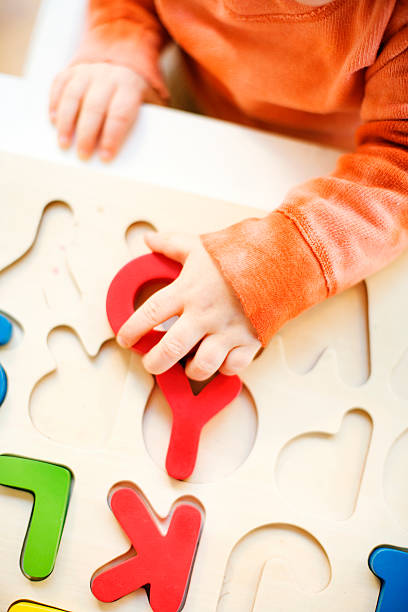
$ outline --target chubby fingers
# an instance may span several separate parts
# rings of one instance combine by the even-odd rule
[[[64,70],[57,75],[54,80],[51,87],[49,105],[49,114],[51,122],[55,123],[56,119],[58,106],[63,92],[66,85],[71,76],[70,70]]]
[[[219,370],[223,374],[231,376],[239,373],[249,365],[261,347],[261,343],[245,330],[235,333],[210,332],[201,322],[196,312],[184,310],[184,304],[176,280],[172,284],[152,295],[130,318],[119,330],[117,340],[122,347],[129,348],[148,332],[174,315],[181,315],[159,342],[143,358],[144,367],[151,373],[157,375],[166,371],[187,355],[200,342],[197,352],[186,367],[186,373],[189,378],[199,381],[207,380]]]
[[[204,381],[211,377],[222,365],[230,349],[231,342],[224,335],[215,333],[206,337],[201,343],[194,357],[186,366],[186,373],[189,378],[199,381]]]
[[[130,348],[143,336],[159,324],[164,322],[173,316],[180,314],[183,308],[183,304],[180,293],[178,292],[176,283],[174,282],[155,293],[142,304],[124,324],[120,329],[117,336],[117,340],[120,346],[126,348]]]
[[[255,331],[246,317],[241,305],[205,249],[198,237],[179,234],[154,234],[150,233],[145,236],[146,243],[151,249],[183,264],[180,274],[175,281],[149,298],[130,318],[118,332],[118,343],[125,347],[131,347],[144,335],[158,325],[176,315],[180,317],[163,337],[144,357],[143,361],[147,370],[153,374],[162,374],[198,346],[195,356],[187,365],[186,372],[191,379],[205,381],[219,370],[226,375],[233,375],[243,370],[252,360],[261,347]]]
[[[228,376],[239,374],[242,371],[251,363],[262,346],[259,341],[254,341],[249,344],[236,347],[229,352],[220,368],[220,372]]]
[[[145,244],[153,251],[162,254],[183,264],[185,261],[192,247],[192,237],[188,235],[176,233],[154,232],[147,232],[144,236]]]
[[[143,93],[141,89],[137,89],[124,85],[120,85],[116,90],[111,100],[106,114],[106,118],[101,136],[99,150],[100,157],[104,161],[109,161],[116,155],[138,115],[139,109],[142,103]]]
[[[106,161],[112,159],[118,151],[137,116],[138,111],[148,88],[146,81],[131,70],[122,66],[102,62],[89,64],[84,63],[68,68],[56,77],[51,88],[49,110],[51,121],[56,125],[60,146],[67,149],[71,144],[76,126],[78,153],[81,158],[88,159],[100,143],[100,157]]]
[[[82,100],[89,83],[89,78],[85,75],[77,75],[72,77],[66,84],[61,94],[55,120],[58,134],[59,145],[63,148],[68,148],[71,144],[78,115],[80,111]]]
[[[187,355],[196,344],[203,338],[204,332],[196,318],[182,312],[184,305],[177,287],[177,281],[152,295],[147,301],[143,303],[120,329],[117,336],[118,343],[125,348],[130,348],[143,336],[161,323],[176,315],[182,314],[165,334],[161,340],[144,356],[143,361],[146,370],[153,374],[160,374],[166,371]]]
[[[219,370],[223,374],[230,376],[238,374],[246,368],[251,362],[260,348],[260,343],[255,340],[248,340],[248,344],[242,339],[243,344],[237,346],[233,339],[220,333],[207,336],[200,345],[194,357],[188,364],[186,368],[186,372],[189,378],[199,381],[203,381],[208,379]]]
[[[111,82],[106,82],[99,80],[92,82],[86,93],[83,100],[77,126],[77,148],[78,156],[83,159],[89,158],[92,154],[95,148],[106,117],[112,95],[114,94],[114,84]]]
[[[196,320],[187,314],[183,314],[166,333],[160,342],[151,349],[143,358],[143,363],[147,371],[157,375],[165,372],[191,351],[196,344],[202,339],[204,332]]]

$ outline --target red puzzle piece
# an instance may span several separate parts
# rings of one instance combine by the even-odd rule
[[[197,457],[199,441],[202,429],[207,422],[230,403],[241,392],[242,384],[238,376],[226,376],[219,373],[196,397],[193,393],[182,365],[177,364],[166,372],[155,377],[171,408],[173,417],[172,429],[166,462],[166,468],[170,476],[179,479],[187,479],[194,469]],[[139,291],[147,283],[156,280],[174,280],[180,272],[181,268],[180,264],[159,254],[154,253],[137,258],[124,266],[114,278],[108,291],[106,307],[109,321],[115,334],[119,331],[120,327],[134,313],[134,302]],[[132,347],[135,351],[144,354],[162,338],[165,332],[152,330],[142,338]]]
[[[188,478],[194,470],[198,451],[198,447],[202,429],[207,422],[230,403],[241,391],[242,383],[238,376],[229,377],[218,373],[204,388],[197,396],[193,394],[189,381],[181,365],[177,364],[168,371],[155,377],[159,386],[166,398],[172,411],[173,419],[170,441],[166,461],[166,468],[169,475],[180,480]]]
[[[150,511],[139,494],[132,488],[120,488],[115,491],[110,501],[112,511],[130,540],[137,554],[128,558],[114,560],[114,565],[98,574],[92,581],[91,588],[95,597],[101,602],[112,602],[149,584],[149,600],[153,612],[177,612],[183,608],[202,526],[202,513],[190,504],[180,504],[171,512],[169,525],[166,535],[162,534]]]
[[[172,281],[176,279],[182,268],[181,264],[158,253],[152,253],[132,260],[122,268],[114,278],[109,288],[106,303],[107,316],[113,331],[116,335],[120,328],[134,312],[134,303],[137,296],[143,286],[152,281]],[[145,354],[161,339],[165,332],[151,330],[131,348],[141,354]]]

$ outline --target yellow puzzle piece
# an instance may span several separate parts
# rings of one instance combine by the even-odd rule
[[[60,609],[39,604],[31,602],[21,601],[14,604],[9,608],[8,612],[69,612]]]

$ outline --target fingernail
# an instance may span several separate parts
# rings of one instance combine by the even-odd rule
[[[128,348],[128,345],[126,341],[123,337],[123,336],[118,335],[116,338],[117,343],[123,348]]]
[[[154,374],[153,373],[150,368],[152,366],[149,366],[149,360],[148,358],[147,360],[145,356],[143,359],[142,357],[142,363],[146,371],[152,374]]]
[[[78,152],[78,157],[83,160],[87,160],[90,156],[89,152],[82,149],[78,149],[77,154]]]
[[[70,142],[69,138],[65,136],[60,136],[59,139],[59,144],[62,148],[66,148],[69,146]]]
[[[109,161],[112,159],[112,155],[109,151],[105,150],[101,150],[99,154],[101,160],[105,162]]]

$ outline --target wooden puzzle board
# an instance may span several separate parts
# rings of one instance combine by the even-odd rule
[[[0,360],[9,376],[9,392],[0,412],[0,451],[69,466],[74,475],[73,492],[54,573],[42,582],[29,582],[20,571],[19,558],[31,511],[32,495],[0,487],[0,565],[1,569],[0,610],[6,610],[15,600],[26,599],[74,612],[110,610],[141,612],[150,609],[143,589],[113,604],[101,604],[91,595],[89,584],[94,571],[130,548],[107,504],[108,492],[118,483],[133,482],[141,489],[157,513],[164,518],[177,498],[195,500],[205,508],[205,522],[185,607],[187,612],[345,612],[374,612],[380,584],[367,567],[368,554],[379,543],[408,546],[408,481],[405,468],[408,460],[408,339],[406,316],[408,305],[408,255],[348,292],[318,306],[287,325],[243,375],[244,393],[205,428],[196,470],[188,483],[171,480],[163,468],[170,427],[170,411],[137,355],[121,350],[113,340],[105,315],[105,295],[111,279],[125,262],[145,252],[141,235],[146,228],[204,233],[257,214],[255,210],[113,177],[85,168],[71,168],[6,154],[0,154],[0,310],[14,321],[15,333],[11,344],[0,348]]]

